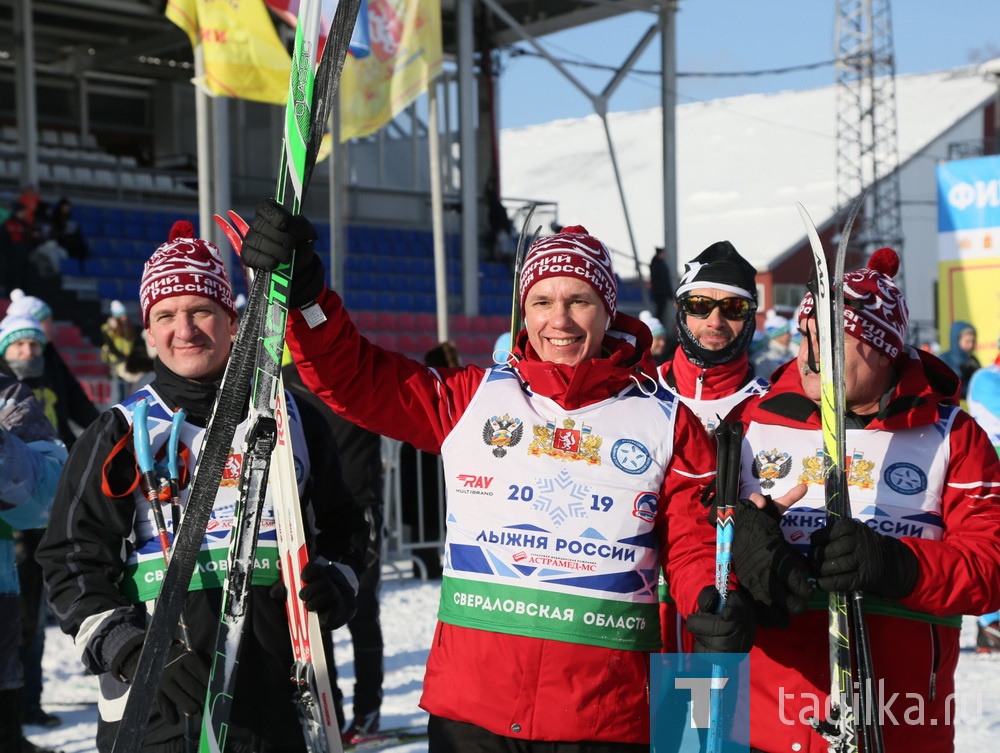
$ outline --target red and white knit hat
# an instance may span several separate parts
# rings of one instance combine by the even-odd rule
[[[144,326],[148,328],[150,308],[156,303],[167,298],[185,295],[198,295],[215,301],[236,318],[233,291],[219,249],[213,244],[205,240],[195,238],[192,223],[185,221],[177,221],[170,230],[169,241],[159,246],[145,265],[140,285],[140,305]]]
[[[908,320],[908,308],[902,293],[892,280],[899,268],[899,257],[893,249],[885,247],[879,249],[872,255],[867,267],[844,275],[845,314],[844,319],[845,333],[869,345],[894,360],[902,353],[906,336]],[[798,318],[800,323],[814,311],[814,301],[812,293],[808,293],[800,304]]]
[[[612,264],[610,253],[604,243],[589,234],[583,226],[576,225],[563,228],[559,233],[538,239],[527,251],[519,281],[519,297],[522,310],[529,290],[536,283],[545,278],[567,276],[582,280],[591,286],[602,300],[612,320],[616,314],[618,287]]]

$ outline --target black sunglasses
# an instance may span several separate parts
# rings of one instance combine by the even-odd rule
[[[706,296],[689,296],[680,299],[679,304],[685,314],[701,319],[708,318],[714,309],[718,307],[723,317],[733,321],[745,319],[757,309],[751,300],[741,297],[729,297],[717,300]]]

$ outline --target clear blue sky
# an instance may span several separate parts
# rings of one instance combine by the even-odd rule
[[[680,0],[677,25],[678,104],[752,93],[827,86],[835,83],[833,65],[788,74],[731,78],[684,77],[683,73],[741,72],[802,66],[834,60],[836,0]],[[897,73],[914,73],[954,68],[1000,56],[1000,0],[896,0],[891,10]],[[500,83],[499,126],[510,128],[593,114],[589,99],[545,60],[530,56],[506,57]],[[542,38],[542,44],[556,58],[619,66],[657,17],[636,12]],[[659,81],[656,76],[635,74],[619,86],[609,103],[610,111],[628,111],[660,106]],[[613,74],[570,65],[567,69],[592,92],[600,92]],[[639,70],[653,71],[659,68],[660,44],[658,35],[635,67]],[[525,41],[517,45],[530,50]]]

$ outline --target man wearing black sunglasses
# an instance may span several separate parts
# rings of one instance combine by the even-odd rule
[[[685,271],[675,292],[677,308],[676,326],[679,343],[671,359],[659,367],[660,383],[692,409],[709,432],[737,405],[750,397],[767,391],[768,381],[755,377],[747,353],[755,328],[754,316],[757,308],[756,271],[753,265],[741,256],[729,241],[718,241],[685,265]],[[690,651],[694,643],[665,588],[661,585],[661,628],[664,650],[669,652]]]
[[[687,264],[675,294],[677,305],[676,327],[679,344],[671,360],[663,364],[659,370],[661,383],[694,410],[709,431],[739,403],[751,396],[766,391],[767,381],[755,378],[747,353],[755,328],[755,315],[757,307],[756,268],[740,255],[730,241],[720,241],[713,244]]]

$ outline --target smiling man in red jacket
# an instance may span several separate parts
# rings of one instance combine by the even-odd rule
[[[700,499],[714,475],[714,449],[694,415],[657,384],[648,327],[617,311],[617,285],[607,247],[579,225],[535,241],[526,254],[518,290],[526,328],[516,336],[508,361],[493,367],[433,368],[374,346],[359,334],[337,294],[326,289],[322,265],[311,247],[316,234],[306,220],[265,201],[244,242],[242,258],[251,267],[270,268],[296,254],[288,342],[304,382],[339,413],[371,430],[443,456],[448,509],[445,564],[438,624],[428,660],[421,706],[429,712],[429,750],[433,753],[467,751],[646,752],[649,745],[649,652],[660,648],[656,576],[663,565],[677,585],[675,598],[686,614],[695,613],[702,590],[712,589],[715,535]],[[721,617],[707,609],[698,614],[699,644],[708,651],[748,650],[754,629],[747,604],[738,595]]]

